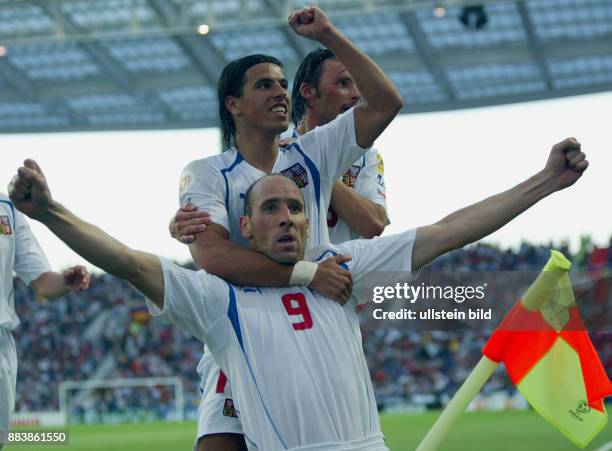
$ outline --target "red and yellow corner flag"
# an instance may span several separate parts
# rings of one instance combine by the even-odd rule
[[[534,409],[579,447],[585,447],[607,423],[607,415],[603,402],[604,398],[612,395],[612,385],[589,338],[576,305],[570,279],[567,271],[572,264],[559,252],[552,251],[551,259],[540,276],[546,275],[547,267],[563,268],[563,274],[559,279],[554,290],[539,293],[535,283],[514,307],[495,331],[483,349],[483,354],[496,363],[503,362],[512,381]]]

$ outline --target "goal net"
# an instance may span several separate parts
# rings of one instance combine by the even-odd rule
[[[160,378],[137,378],[79,381],[64,381],[59,386],[59,407],[65,418],[66,424],[83,423],[114,423],[160,421],[184,421],[184,404],[183,385],[181,379],[177,377],[162,377]]]

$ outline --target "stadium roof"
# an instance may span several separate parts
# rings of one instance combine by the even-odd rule
[[[297,1],[283,0],[0,0],[0,56],[0,104],[0,133],[25,132],[208,127],[217,125],[215,84],[222,67],[233,58],[256,52],[272,54],[284,61],[290,77],[302,57],[315,46],[292,33],[285,20]],[[488,0],[474,1],[362,0],[315,0],[308,3],[320,4],[338,27],[381,65],[399,87],[405,99],[404,113],[408,113],[465,108],[612,90],[612,0]],[[209,34],[198,34],[198,26],[208,24]]]

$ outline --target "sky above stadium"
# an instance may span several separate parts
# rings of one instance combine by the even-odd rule
[[[542,245],[567,239],[575,250],[581,234],[591,235],[596,244],[607,245],[612,234],[612,140],[609,129],[612,112],[612,93],[467,110],[399,116],[379,139],[376,145],[384,157],[388,207],[392,224],[385,230],[387,234],[434,222],[457,209],[514,186],[544,167],[550,148],[565,137],[574,136],[580,140],[591,164],[585,176],[573,187],[549,197],[484,241],[514,247],[524,239]],[[25,157],[36,159],[45,172],[54,197],[78,215],[100,227],[129,246],[179,261],[190,259],[187,247],[171,239],[168,233],[168,223],[178,207],[178,185],[180,172],[189,161],[215,154],[219,148],[218,129],[197,130],[11,135],[0,135],[2,162],[0,166],[0,191],[6,192],[6,186]],[[41,224],[31,222],[34,232],[45,250],[53,267],[59,269],[84,261],[68,249]]]

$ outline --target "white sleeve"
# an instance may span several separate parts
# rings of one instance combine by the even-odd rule
[[[351,255],[352,259],[349,263],[349,269],[352,274],[354,284],[353,289],[353,299],[358,305],[372,300],[372,287],[393,284],[400,281],[409,281],[417,275],[412,271],[412,258],[413,248],[416,236],[416,229],[412,229],[402,233],[368,239],[363,239],[348,241],[337,246],[337,250],[341,253]]]
[[[314,129],[298,138],[298,142],[301,148],[314,162],[323,177],[330,181],[336,181],[350,165],[360,158],[368,150],[359,146],[356,141],[353,107],[329,123]]]
[[[386,219],[386,225],[390,224],[388,216],[386,200],[386,191],[384,179],[384,167],[382,158],[376,149],[369,149],[365,155],[365,163],[356,180],[354,189],[356,193],[383,207],[385,211]]]
[[[225,341],[226,335],[223,328],[216,327],[226,316],[229,303],[228,293],[230,288],[226,282],[201,270],[197,272],[183,268],[165,259],[160,258],[164,282],[164,310],[159,309],[151,300],[145,299],[151,316],[159,317],[190,333],[202,341],[208,343],[211,348],[216,348]]]
[[[15,255],[14,270],[22,281],[28,285],[42,275],[43,273],[51,271],[50,265],[42,249],[33,234],[24,216],[20,212],[15,210]]]
[[[199,160],[191,162],[182,172],[179,191],[179,202],[182,207],[189,202],[195,205],[199,211],[205,211],[209,213],[213,222],[224,227],[228,232],[230,229],[226,201],[226,188],[224,180],[220,171],[209,162],[204,160]]]

